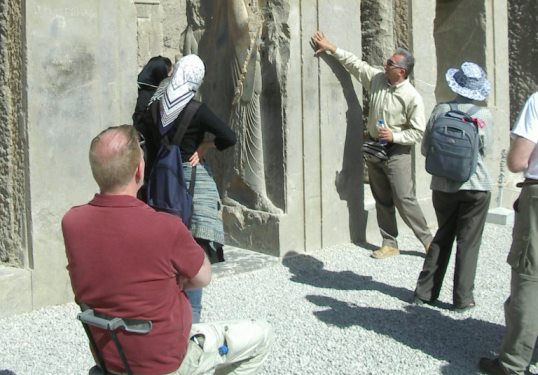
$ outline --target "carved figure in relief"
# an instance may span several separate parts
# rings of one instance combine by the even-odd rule
[[[262,10],[265,5],[265,1],[227,0],[219,3],[227,9],[216,10],[221,17],[225,17],[226,33],[229,39],[231,72],[233,95],[229,119],[230,125],[235,131],[238,137],[238,143],[234,151],[233,164],[225,177],[223,202],[228,205],[234,205],[241,204],[253,209],[275,213],[283,212],[273,204],[267,194],[264,155],[264,142],[262,128],[260,101],[262,86],[262,77],[259,48],[263,24]]]

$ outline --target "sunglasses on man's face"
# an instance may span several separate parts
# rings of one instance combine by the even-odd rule
[[[400,68],[405,70],[406,68],[400,65],[399,65],[391,59],[387,59],[386,64],[389,68]]]

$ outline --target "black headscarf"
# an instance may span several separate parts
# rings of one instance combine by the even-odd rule
[[[156,56],[151,58],[141,71],[138,76],[138,82],[139,90],[150,90],[154,92],[158,86],[161,81],[168,76],[168,68],[171,67],[171,63],[170,59],[160,56]]]
[[[148,108],[148,103],[162,80],[168,77],[168,70],[172,65],[170,59],[160,56],[156,56],[151,58],[138,75],[138,95],[136,104],[132,118],[133,124],[138,131],[142,133],[146,140],[145,153],[146,163],[145,178],[147,179],[156,154],[158,149],[158,136],[154,132],[158,130],[153,126],[153,122],[151,114]]]

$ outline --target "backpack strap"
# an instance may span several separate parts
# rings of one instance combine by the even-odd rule
[[[461,111],[459,112],[462,112],[466,115],[471,118],[475,114],[481,109],[481,107],[476,105],[472,105],[472,106],[469,110],[465,112]],[[459,111],[459,109],[458,108],[458,103],[452,102],[447,102],[446,104],[450,105],[450,110],[453,111]],[[484,143],[483,138],[482,136],[479,136],[479,150],[480,154],[483,154]],[[478,130],[478,126],[477,124],[473,122],[474,124],[477,128]]]
[[[176,131],[172,139],[172,143],[179,146],[187,129],[191,122],[195,114],[199,109],[202,103],[194,100],[191,100],[184,109],[181,117]]]
[[[462,112],[466,114],[470,117],[478,112],[481,108],[481,107],[474,105],[467,111],[460,111],[458,108],[458,104],[460,103],[452,102],[448,102],[444,104],[448,104],[450,106],[450,110],[453,111],[458,111]]]
[[[191,179],[189,183],[189,186],[188,191],[191,197],[192,197],[192,201],[191,212],[195,212],[192,208],[194,207],[194,191],[196,180],[196,174],[197,166],[193,166],[195,167],[191,167]],[[191,228],[192,218],[192,213],[191,216],[189,220],[188,226],[189,230]]]
[[[175,144],[179,146],[185,133],[193,118],[201,106],[202,103],[194,100],[191,100],[186,106],[183,111],[182,116],[172,140],[172,144]],[[196,166],[191,168],[191,179],[189,185],[189,194],[194,198],[194,191],[196,176]],[[189,226],[190,228],[190,221]]]
[[[480,134],[480,128],[477,122],[473,120],[473,122],[477,128],[479,136],[478,138],[479,140],[479,154],[483,156],[484,154],[484,136]],[[474,105],[473,106],[468,112],[467,111],[468,116],[472,118],[472,116],[478,112],[481,108],[481,107]]]

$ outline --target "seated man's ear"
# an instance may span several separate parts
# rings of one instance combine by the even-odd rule
[[[145,165],[144,160],[142,157],[138,164],[135,173],[135,181],[136,183],[141,185],[143,183],[144,179],[144,173]]]

